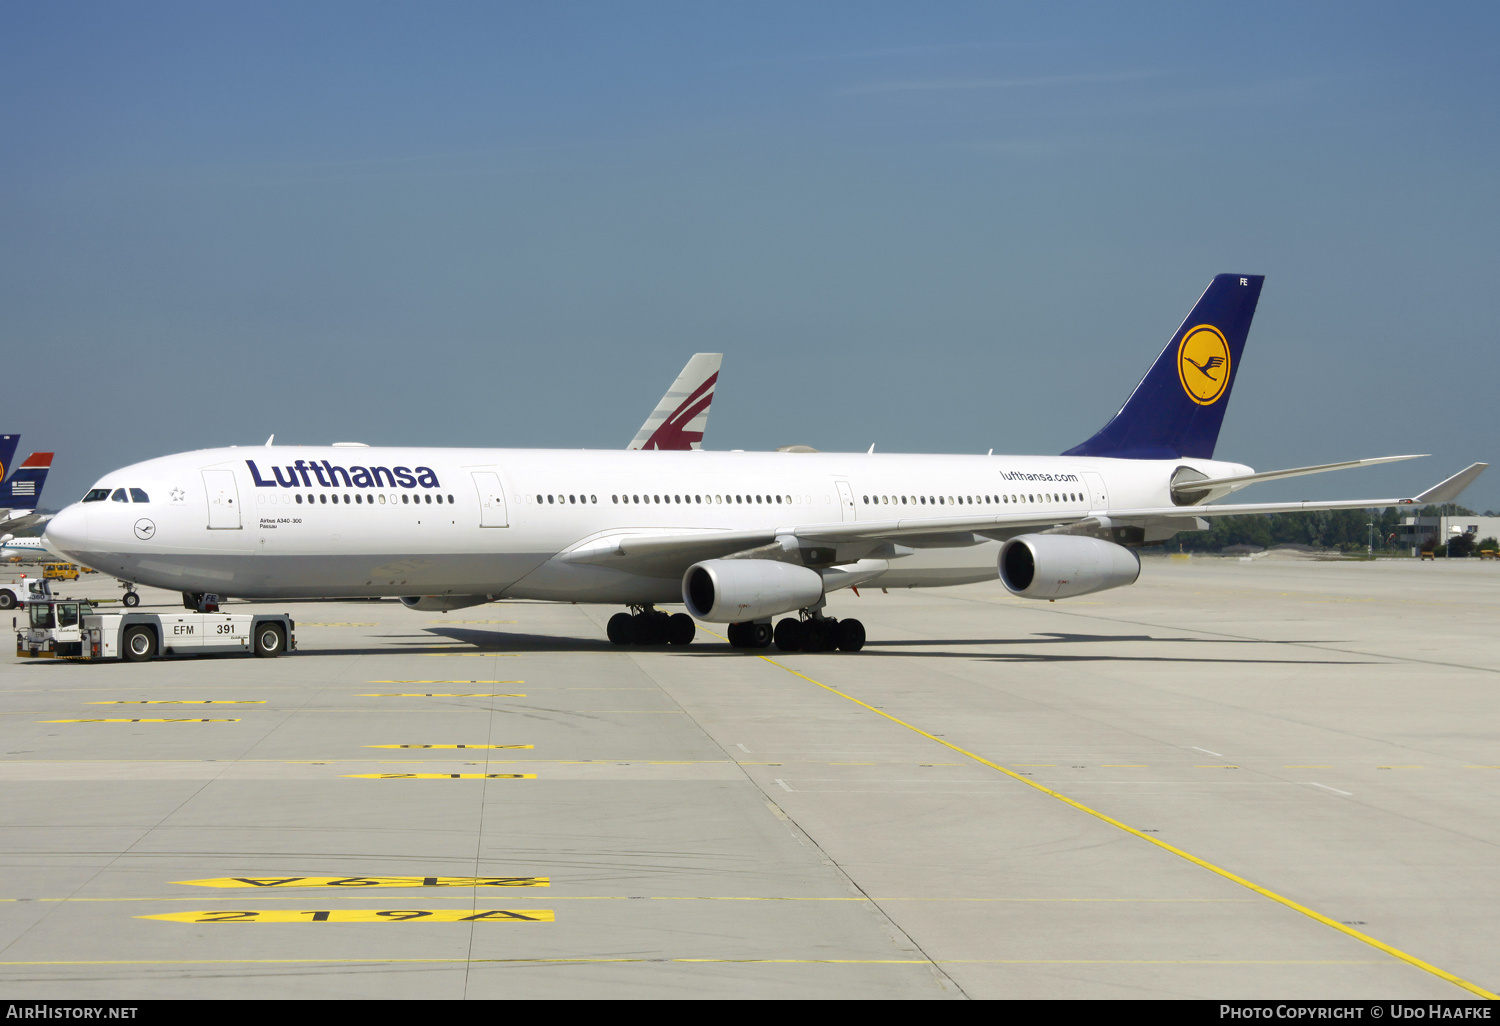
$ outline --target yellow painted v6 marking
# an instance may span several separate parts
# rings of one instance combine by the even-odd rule
[[[91,719],[66,719],[38,721],[42,723],[211,723],[240,722],[240,719],[176,718],[142,718],[126,719],[104,718],[93,718]]]
[[[174,884],[221,888],[297,888],[320,887],[370,888],[447,887],[550,887],[550,877],[436,877],[392,876],[388,877],[299,877],[221,878],[179,881]]]
[[[383,745],[367,745],[362,747],[382,749],[531,749],[535,746],[528,744],[385,744]]]
[[[447,774],[433,773],[376,773],[372,774],[347,774],[342,777],[353,779],[536,779],[536,774],[506,773],[451,773]]]
[[[554,922],[554,911],[537,909],[468,911],[464,910],[369,910],[339,909],[301,911],[279,910],[237,911],[199,911],[143,915],[136,918],[195,924],[222,923],[319,923],[324,922],[357,923],[421,922],[434,923],[485,922]]]
[[[354,697],[480,697],[498,697],[515,698],[528,697],[523,694],[471,693],[371,693],[369,694],[358,694]]]

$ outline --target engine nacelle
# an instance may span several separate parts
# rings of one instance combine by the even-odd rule
[[[823,580],[816,571],[800,565],[764,559],[714,559],[697,563],[688,569],[682,580],[683,599],[690,614],[698,619],[711,622],[729,623],[753,620],[814,605],[823,595]]]
[[[488,595],[461,595],[459,596],[417,596],[403,597],[399,600],[409,609],[428,612],[439,611],[448,611],[483,604],[491,601]]]
[[[1029,534],[1012,538],[1002,546],[998,559],[999,576],[1005,587],[1019,597],[1044,600],[1073,597],[1132,584],[1139,578],[1140,562],[1135,552],[1109,541],[1083,536]]]

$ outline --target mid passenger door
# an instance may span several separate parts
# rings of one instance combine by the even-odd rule
[[[843,521],[854,521],[857,517],[857,510],[850,484],[843,479],[836,482],[840,497],[841,515]]]
[[[508,513],[502,485],[498,473],[490,471],[472,471],[471,475],[478,494],[480,506],[480,527],[508,527]]]

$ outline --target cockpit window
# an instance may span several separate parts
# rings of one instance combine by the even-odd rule
[[[116,488],[111,497],[112,501],[125,503],[129,501],[125,488]]]
[[[149,498],[147,494],[143,489],[137,488],[130,488],[129,490],[132,501],[136,503],[149,503]]]
[[[83,497],[82,502],[92,502],[103,501],[109,497],[110,491],[108,488],[96,488],[91,490]]]

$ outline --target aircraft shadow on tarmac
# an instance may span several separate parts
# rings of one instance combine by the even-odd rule
[[[1007,652],[984,654],[967,651],[940,651],[944,648],[970,646],[1069,646],[1103,642],[1121,643],[1148,642],[1158,645],[1226,644],[1288,646],[1334,644],[1326,639],[1292,639],[1286,640],[1162,637],[1145,634],[1084,634],[1043,632],[1019,637],[955,639],[947,638],[870,640],[860,656],[987,659],[999,663],[1052,662],[1181,662],[1231,664],[1292,665],[1378,665],[1380,659],[1299,659],[1202,657],[1187,655],[1134,655],[1063,652]],[[514,653],[522,651],[543,653],[619,651],[619,647],[603,638],[584,638],[459,628],[425,628],[423,633],[437,636],[385,635],[385,643],[373,646],[347,646],[300,650],[299,655],[325,656],[393,654],[393,649],[404,654],[453,654],[454,646],[434,644],[441,638],[473,647],[469,655]],[[671,646],[627,647],[626,652],[675,652],[683,656],[764,655],[787,655],[776,650],[738,650],[723,642],[697,640],[690,648],[676,649]]]
[[[983,655],[967,652],[944,652],[930,650],[936,647],[972,645],[977,646],[1027,646],[1076,645],[1101,642],[1123,643],[1142,642],[1165,646],[1212,644],[1291,646],[1332,644],[1324,639],[1298,639],[1280,640],[1231,638],[1168,637],[1143,634],[1079,634],[1055,632],[1039,632],[1028,636],[990,639],[906,639],[867,643],[867,649],[927,649],[923,651],[897,651],[884,654],[904,656],[980,658],[1002,663],[1091,661],[1108,662],[1178,662],[1282,665],[1290,664],[1367,665],[1381,660],[1363,659],[1346,660],[1266,658],[1256,656],[1239,658],[1167,654],[1157,655],[1131,655],[1079,652],[1005,652]]]
[[[1166,646],[1210,644],[1289,645],[1328,644],[1319,640],[1216,639],[1188,637],[1162,637],[1145,634],[1104,635],[1045,632],[1022,637],[975,639],[907,639],[867,642],[863,656],[987,658],[998,662],[1062,662],[1067,661],[1231,663],[1240,664],[1307,664],[1362,665],[1380,661],[1367,659],[1339,660],[1328,659],[1238,658],[1184,655],[1132,655],[1067,652],[1011,652],[984,654],[967,651],[939,651],[948,646],[1070,646],[1102,642],[1146,642]],[[606,640],[458,628],[426,628],[426,633],[474,646],[475,653],[615,651],[619,648]],[[670,646],[632,647],[628,651],[677,651],[684,655],[742,654],[725,643],[699,641],[689,648],[673,650]],[[450,651],[446,647],[434,650],[426,641],[411,641],[416,652]],[[779,655],[776,650],[749,650],[751,655]]]

